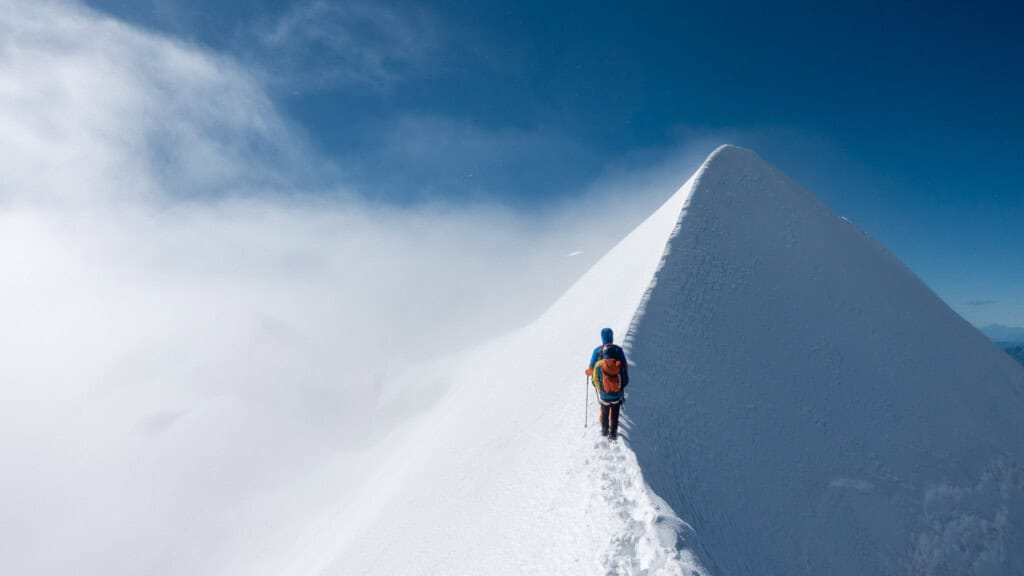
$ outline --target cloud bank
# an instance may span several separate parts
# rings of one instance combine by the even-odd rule
[[[365,454],[443,394],[443,375],[426,380],[416,374],[416,363],[467,347],[530,321],[681,180],[679,170],[656,171],[639,180],[630,168],[613,169],[574,202],[541,215],[480,204],[456,208],[436,203],[401,208],[374,202],[370,193],[333,186],[341,167],[316,154],[277,111],[263,84],[235,60],[123,24],[73,3],[7,1],[0,17],[0,348],[0,451],[4,479],[0,494],[1,572],[14,574],[273,573],[286,545],[310,515],[355,481]],[[607,226],[609,198],[623,206],[613,226]],[[386,81],[387,73],[362,66],[369,82]],[[497,142],[520,142],[518,134],[500,134]],[[403,142],[415,153],[423,143]]]

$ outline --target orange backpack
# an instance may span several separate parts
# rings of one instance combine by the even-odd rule
[[[620,359],[614,356],[621,356],[622,353],[620,348],[613,344],[607,344],[600,351],[600,360],[599,364],[601,372],[601,386],[605,393],[610,394],[616,394],[621,391],[621,375],[622,363]]]
[[[613,394],[618,393],[621,389],[621,380],[620,376],[621,368],[621,364],[620,360],[612,358],[606,358],[599,363],[601,367],[601,379],[602,387],[605,393]]]

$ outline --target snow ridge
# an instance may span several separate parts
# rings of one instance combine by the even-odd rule
[[[1024,574],[1024,494],[1018,470],[1024,458],[1024,370],[953,313],[890,253],[749,151],[723,146],[667,202],[600,260],[539,319],[525,329],[433,366],[409,371],[412,382],[425,373],[437,375],[444,396],[409,419],[406,427],[366,454],[365,489],[340,499],[298,556],[318,558],[302,574],[524,574],[687,575]],[[608,445],[594,427],[581,428],[585,399],[592,424],[597,410],[582,370],[605,325],[625,337],[632,377],[623,425],[624,443]],[[348,510],[367,510],[354,522]],[[281,573],[261,565],[259,573]]]

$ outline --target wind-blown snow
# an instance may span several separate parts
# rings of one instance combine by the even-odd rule
[[[537,321],[522,331],[434,366],[415,367],[407,377],[423,379],[423,386],[447,391],[437,405],[410,424],[405,440],[396,439],[388,461],[375,461],[361,492],[349,494],[301,539],[308,544],[287,568],[288,573],[373,574],[605,574],[699,574],[703,572],[687,549],[676,542],[688,529],[659,498],[647,490],[632,452],[623,446],[608,447],[593,428],[596,408],[582,373],[601,328],[607,325],[624,334],[660,261],[662,250],[691,187],[689,182],[594,267]],[[591,427],[584,429],[584,400],[590,402]]]

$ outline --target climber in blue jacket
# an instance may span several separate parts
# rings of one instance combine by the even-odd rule
[[[616,441],[620,409],[624,398],[624,389],[629,384],[628,365],[624,351],[621,347],[613,343],[613,332],[611,328],[604,328],[601,332],[602,344],[594,349],[586,373],[592,380],[601,409],[600,416],[601,434]]]

